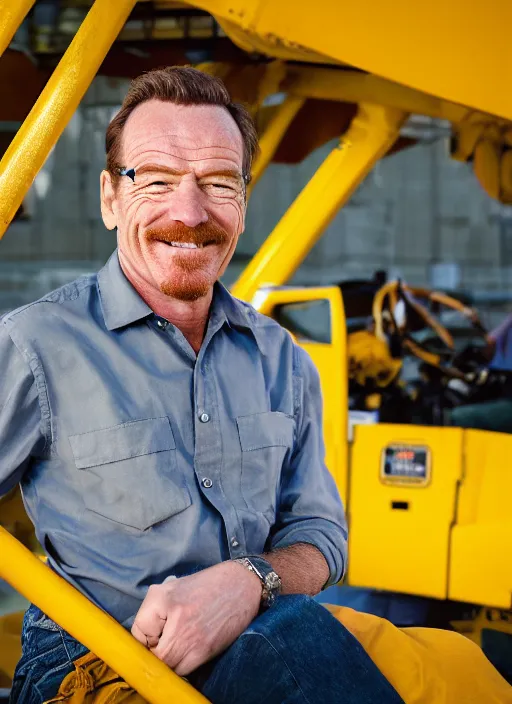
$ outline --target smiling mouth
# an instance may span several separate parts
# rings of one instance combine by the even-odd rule
[[[179,248],[190,249],[202,249],[204,245],[202,244],[197,244],[190,242],[169,242],[170,246]]]
[[[168,246],[172,247],[184,249],[195,250],[202,249],[215,243],[213,240],[202,243],[184,242],[171,241],[171,242],[164,240],[159,240]]]

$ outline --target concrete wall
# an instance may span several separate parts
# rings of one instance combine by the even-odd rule
[[[449,159],[444,141],[421,145],[388,158],[381,162],[331,224],[295,277],[296,281],[310,284],[331,282],[350,277],[370,276],[375,269],[387,269],[393,277],[398,275],[415,284],[450,285],[486,293],[512,293],[512,210],[491,201],[480,188],[469,167]],[[0,310],[6,310],[33,299],[84,271],[94,270],[104,262],[115,246],[114,235],[103,228],[99,206],[99,174],[104,164],[104,137],[106,126],[124,94],[126,82],[99,78],[94,82],[68,127],[38,176],[27,198],[30,219],[13,223],[0,244]],[[267,235],[333,145],[328,145],[297,166],[272,165],[256,188],[250,202],[246,230],[226,279],[232,281]]]

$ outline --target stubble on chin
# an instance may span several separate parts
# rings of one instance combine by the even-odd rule
[[[190,302],[196,301],[208,294],[215,282],[208,271],[208,264],[204,262],[200,264],[189,259],[189,255],[185,254],[181,255],[178,250],[174,253],[171,271],[159,284],[160,291],[165,295],[181,301]],[[217,224],[209,222],[200,225],[194,228],[187,227],[180,223],[168,228],[153,228],[146,233],[146,238],[149,243],[153,240],[169,243],[174,241],[183,242],[194,242],[199,245],[216,247],[225,245],[229,240],[227,232]]]
[[[207,282],[204,282],[199,285],[198,281],[195,285],[192,281],[187,281],[179,283],[175,281],[171,280],[163,282],[160,286],[160,291],[167,296],[185,302],[194,302],[207,295],[211,287]]]

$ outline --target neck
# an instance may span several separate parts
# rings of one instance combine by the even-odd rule
[[[213,293],[213,287],[209,290],[208,294],[195,301],[184,301],[168,296],[148,284],[144,279],[128,268],[122,265],[123,272],[135,289],[156,315],[166,319],[181,331],[197,355],[199,351],[205,335]]]

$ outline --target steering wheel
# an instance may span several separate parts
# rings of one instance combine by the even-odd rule
[[[439,369],[448,376],[456,378],[464,378],[464,374],[450,364],[455,352],[454,340],[451,334],[428,309],[418,299],[427,300],[432,304],[439,305],[457,311],[470,321],[476,332],[488,342],[488,335],[475,309],[467,306],[460,301],[448,295],[422,287],[411,287],[400,281],[393,281],[385,284],[375,295],[372,310],[376,337],[387,342],[390,336],[395,337],[403,348],[424,362]],[[426,327],[432,330],[441,342],[444,349],[438,353],[432,352],[424,345],[413,339],[410,333],[408,321],[408,313],[412,313],[419,317]]]

